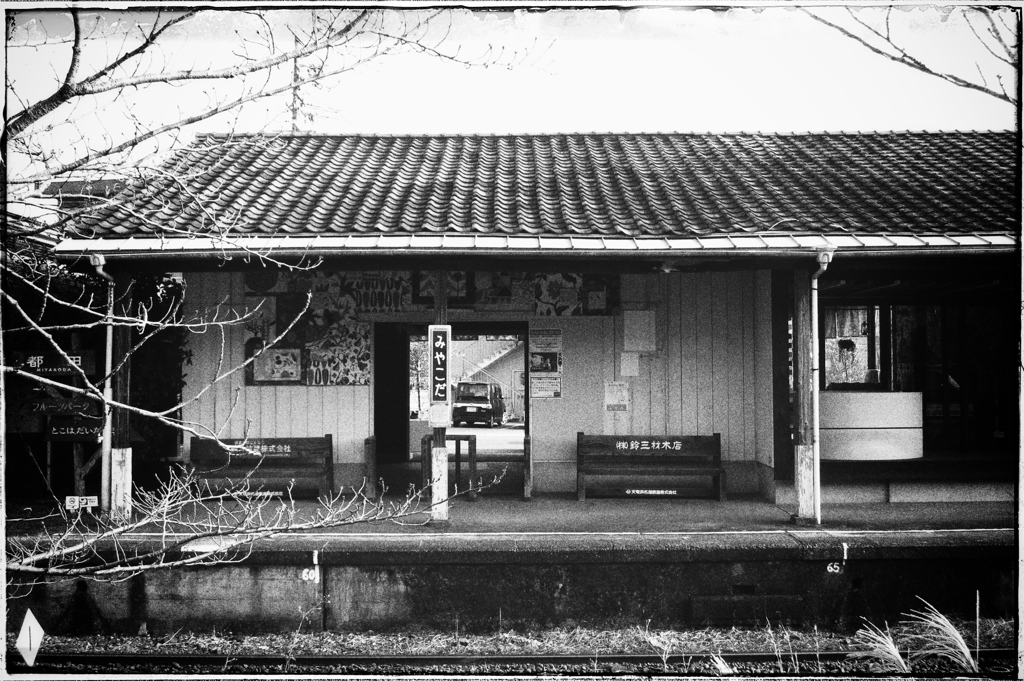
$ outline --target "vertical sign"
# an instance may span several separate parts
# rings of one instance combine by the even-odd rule
[[[434,427],[447,427],[450,419],[449,409],[450,399],[449,376],[451,329],[450,325],[429,325],[428,330],[430,361],[430,400],[431,404],[430,417],[430,425]]]

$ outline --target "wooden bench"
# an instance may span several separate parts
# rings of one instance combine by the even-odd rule
[[[726,500],[726,473],[721,463],[721,439],[718,433],[706,436],[683,436],[589,435],[577,432],[577,500],[586,500],[587,476],[711,476],[717,500]],[[626,488],[626,493],[638,494],[645,490]]]
[[[291,485],[292,494],[312,491],[316,496],[333,493],[333,446],[331,434],[316,438],[252,438],[248,440],[222,440],[229,445],[243,444],[260,454],[229,453],[214,441],[193,439],[191,449],[191,464],[197,480],[207,483],[211,489],[227,489],[248,481],[250,491],[283,495]]]

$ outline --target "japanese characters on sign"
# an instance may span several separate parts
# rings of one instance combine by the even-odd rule
[[[449,375],[451,327],[446,325],[430,325],[428,331],[431,370],[430,374],[430,403],[447,403],[449,399]]]
[[[99,407],[97,402],[81,397],[51,397],[33,400],[29,405],[32,413],[52,415],[99,415]]]
[[[64,442],[98,442],[103,432],[105,419],[92,417],[70,416],[54,416],[49,419],[48,428],[45,434],[45,439],[49,441]]]
[[[246,446],[251,450],[258,452],[260,457],[287,456],[292,454],[292,445],[289,443],[267,442],[258,440],[248,442]],[[251,456],[255,455],[242,452],[236,452],[234,456],[238,457]]]
[[[80,350],[67,352],[67,359],[55,351],[25,352],[12,352],[13,365],[23,370],[37,375],[50,376],[74,376],[79,375],[78,370],[89,376],[95,375],[96,369],[95,352],[91,350]]]
[[[682,451],[682,441],[669,439],[620,439],[615,441],[615,450],[621,450],[640,451],[647,450]]]

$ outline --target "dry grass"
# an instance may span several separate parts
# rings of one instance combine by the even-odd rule
[[[849,654],[851,658],[868,660],[872,671],[878,673],[894,673],[909,674],[911,670],[909,664],[902,656],[894,638],[887,625],[884,632],[878,627],[870,622],[866,622],[864,627],[859,630],[854,639],[866,649]]]
[[[290,653],[294,655],[480,655],[568,654],[600,657],[615,654],[657,654],[668,665],[668,658],[719,651],[736,652],[775,652],[780,673],[790,672],[799,655],[805,672],[813,671],[806,664],[816,652],[868,650],[873,643],[843,633],[812,629],[789,629],[784,627],[738,628],[662,629],[645,626],[609,624],[603,627],[575,626],[536,630],[508,630],[487,634],[454,633],[454,625],[445,631],[416,628],[400,632],[296,632],[268,635],[238,635],[220,630],[204,634],[176,632],[158,636],[96,636],[88,637],[48,636],[44,648],[50,652],[77,651],[152,653],[194,652],[229,655]],[[1012,620],[982,620],[982,647],[1015,646],[1015,629]],[[891,632],[900,648],[906,651],[920,625],[903,623]],[[8,635],[8,649],[13,651],[15,635]],[[974,620],[962,625],[974,632]]]
[[[923,599],[919,599],[924,605],[926,609],[912,611],[909,616],[911,624],[917,625],[918,633],[913,635],[914,651],[911,657],[912,662],[930,657],[939,657],[948,660],[962,670],[971,673],[978,673],[979,669],[969,647],[957,627],[944,615]]]

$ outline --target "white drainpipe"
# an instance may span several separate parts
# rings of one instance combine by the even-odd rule
[[[833,257],[834,252],[830,250],[819,250],[817,256],[819,268],[811,277],[811,316],[812,374],[812,404],[813,408],[812,421],[813,477],[813,495],[815,523],[821,524],[821,491],[820,468],[820,401],[819,392],[820,358],[818,334],[819,330],[818,293],[818,279],[825,272]]]

